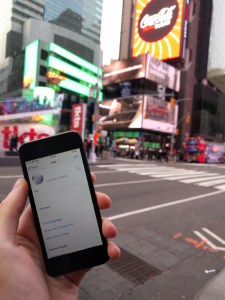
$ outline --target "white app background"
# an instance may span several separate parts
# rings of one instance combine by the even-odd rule
[[[45,157],[32,161],[26,162],[29,177],[36,207],[45,244],[48,258],[57,256],[82,250],[96,246],[102,245],[102,241],[99,230],[84,169],[80,151],[78,148],[73,150]]]

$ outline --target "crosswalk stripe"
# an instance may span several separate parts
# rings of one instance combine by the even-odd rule
[[[208,174],[207,176],[199,178],[189,179],[185,180],[181,180],[180,182],[185,183],[195,183],[203,181],[207,181],[215,179],[221,179],[221,177],[224,178],[222,175],[218,176],[211,176],[211,174]]]
[[[215,188],[221,190],[225,191],[225,185],[218,185],[220,186],[215,186]]]
[[[152,174],[160,174],[167,173],[168,175],[168,170],[166,173],[165,170],[140,170],[139,172],[130,170],[127,170],[127,172],[140,174],[144,175],[147,174],[145,175]],[[176,170],[172,170],[170,171],[174,171]]]
[[[169,178],[166,179],[171,180],[179,180],[181,182],[180,180],[185,179],[201,178],[204,174],[206,175],[208,175],[207,173],[203,172],[204,173],[203,175],[202,172],[198,172],[202,174],[196,174],[181,175],[173,176]],[[218,173],[211,173],[211,175],[218,175]]]
[[[102,165],[98,165],[99,168],[106,168],[104,167],[111,168],[118,168],[126,166],[127,167],[133,167],[134,165],[138,167],[146,166],[148,166],[146,165],[148,164],[137,164],[133,163],[135,164],[119,164],[115,165],[109,164],[108,165],[106,164]],[[158,166],[155,164],[150,164],[152,165],[147,165],[150,166],[148,167],[153,166]]]
[[[164,180],[177,181],[181,183],[189,184],[193,184],[204,187],[213,187],[220,190],[225,191],[225,184],[221,184],[225,182],[225,175],[221,175],[217,173],[210,173],[205,171],[191,170],[186,169],[167,166],[161,166],[154,164],[124,164],[118,165],[99,165],[100,168],[106,167],[111,170],[115,170],[119,172],[124,171],[130,173],[134,173],[139,175],[152,177],[160,180],[160,179]]]
[[[161,177],[164,178],[168,177],[169,178],[173,175],[179,175],[177,174],[182,175],[186,175],[184,174],[189,175],[190,173],[180,172],[181,173],[177,172],[173,172],[169,173],[168,172],[166,173],[158,174],[156,175],[152,175],[152,177],[156,177],[157,178]],[[195,173],[191,173],[191,174],[195,175],[193,174],[197,174]]]
[[[216,185],[223,183],[225,183],[225,175],[223,179],[214,180],[207,182],[203,182],[198,184],[199,186],[203,186],[208,187]]]
[[[120,168],[117,170],[122,171],[130,171],[128,172],[142,170],[148,172],[149,170],[149,168],[145,167],[140,168],[134,167],[130,167],[132,168]],[[151,168],[152,171],[155,171],[159,168]]]

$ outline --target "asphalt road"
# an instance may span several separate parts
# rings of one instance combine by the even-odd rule
[[[205,165],[174,163],[158,163],[139,162],[118,160],[115,164],[92,165],[91,170],[95,172],[97,176],[96,190],[107,193],[112,199],[112,206],[108,211],[103,211],[102,215],[111,219],[118,226],[118,235],[116,241],[122,249],[122,255],[121,259],[96,268],[87,274],[82,284],[79,300],[141,299],[160,300],[194,299],[195,295],[206,283],[223,269],[225,265],[225,220],[224,215],[225,193],[225,165]],[[14,166],[10,167],[0,167],[0,194],[1,198],[9,191],[16,177],[21,175],[21,167]]]

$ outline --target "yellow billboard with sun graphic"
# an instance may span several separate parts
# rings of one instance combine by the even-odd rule
[[[142,54],[148,53],[149,54],[160,60],[166,60],[184,57],[184,53],[187,31],[189,0],[136,0],[136,5],[134,16],[132,44],[132,57],[136,57]]]

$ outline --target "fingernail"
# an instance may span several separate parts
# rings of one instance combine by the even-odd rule
[[[21,184],[21,179],[18,179],[14,184],[12,190],[17,189]]]

